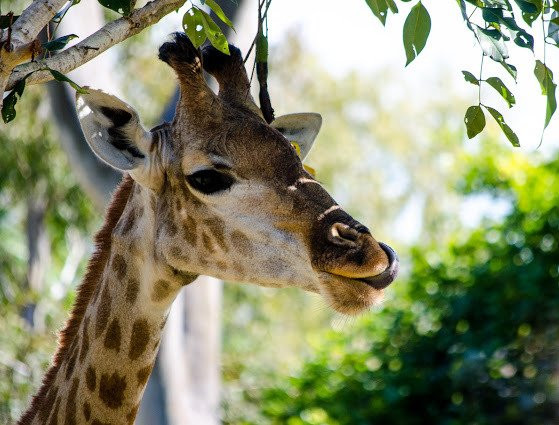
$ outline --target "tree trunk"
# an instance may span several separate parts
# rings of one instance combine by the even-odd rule
[[[27,215],[26,228],[28,251],[28,257],[27,286],[33,297],[37,297],[43,289],[46,271],[50,258],[50,251],[49,242],[44,221],[47,203],[46,201],[45,186],[44,182],[39,181],[27,200]],[[22,316],[28,324],[31,329],[39,331],[44,330],[44,323],[43,316],[40,309],[34,301],[30,301],[22,310]]]
[[[166,387],[166,401],[169,423],[175,425],[206,425],[219,423],[220,385],[219,367],[220,363],[220,325],[220,321],[222,282],[214,278],[201,276],[182,291],[172,308],[163,339],[160,354],[160,363],[161,371]]]

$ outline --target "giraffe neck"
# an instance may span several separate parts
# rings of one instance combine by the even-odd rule
[[[116,197],[126,196],[120,216],[115,219],[105,245],[97,248],[106,251],[90,261],[90,269],[100,265],[91,264],[100,260],[104,262],[99,268],[95,283],[86,281],[93,276],[86,276],[66,328],[63,332],[58,353],[38,395],[20,424],[133,424],[147,380],[152,370],[166,318],[172,302],[183,285],[192,281],[196,277],[180,274],[158,259],[154,251],[156,200],[150,192],[125,179]],[[89,291],[90,295],[86,302],[80,299],[82,291]],[[124,185],[129,185],[128,193],[121,193]],[[106,227],[111,218],[109,209]]]

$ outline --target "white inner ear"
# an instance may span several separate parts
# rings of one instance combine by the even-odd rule
[[[295,113],[281,116],[275,119],[270,125],[275,128],[283,134],[286,139],[299,145],[301,161],[305,159],[311,149],[321,127],[322,121],[321,115],[317,113]]]
[[[98,157],[111,166],[122,171],[129,171],[135,169],[144,164],[151,141],[151,134],[144,129],[135,110],[130,106],[116,97],[98,90],[87,88],[88,94],[77,94],[77,108],[79,121],[86,139],[91,148]],[[114,122],[102,112],[102,108],[109,108],[130,114],[130,118],[124,125],[116,127]],[[118,128],[120,143],[115,143],[115,137],[109,134],[109,130],[114,129]]]

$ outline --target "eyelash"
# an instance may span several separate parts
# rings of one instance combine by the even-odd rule
[[[186,177],[187,181],[191,187],[198,191],[208,195],[217,193],[229,189],[235,181],[233,177],[227,174],[211,169],[204,169],[196,172]]]

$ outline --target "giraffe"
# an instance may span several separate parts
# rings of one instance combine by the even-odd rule
[[[87,94],[77,94],[78,115],[89,146],[99,158],[125,174],[107,210],[104,224],[95,237],[96,248],[78,292],[70,317],[60,334],[58,348],[37,394],[20,420],[19,425],[38,424],[132,424],[153,365],[169,309],[180,289],[202,274],[233,281],[244,281],[272,287],[295,286],[321,295],[334,310],[350,316],[365,311],[382,297],[383,289],[394,280],[398,271],[398,258],[389,246],[376,241],[367,228],[348,215],[304,168],[291,142],[297,141],[304,158],[321,128],[321,116],[313,113],[285,115],[267,125],[249,92],[250,85],[240,51],[231,45],[229,57],[210,47],[197,50],[183,33],[177,33],[159,48],[159,57],[175,71],[180,87],[180,98],[173,121],[146,131],[134,109],[123,101],[99,90],[89,89]],[[219,83],[218,95],[209,89],[203,77],[204,69]]]

